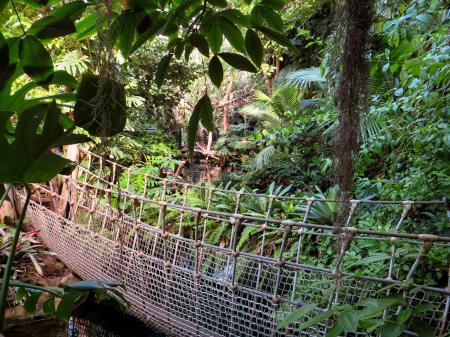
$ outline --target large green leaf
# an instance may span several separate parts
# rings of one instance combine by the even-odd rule
[[[210,26],[206,33],[206,37],[209,43],[210,49],[211,47],[212,52],[216,54],[219,53],[223,42],[223,34],[219,23],[217,19],[212,19],[210,25]]]
[[[403,329],[401,325],[397,323],[391,322],[386,322],[381,328],[381,337],[397,337],[401,335]],[[422,336],[420,337],[426,337],[424,336],[420,335]]]
[[[28,296],[25,302],[23,307],[24,307],[26,313],[34,313],[36,310],[36,306],[39,299],[42,294],[42,292],[40,291],[35,291],[29,296]]]
[[[10,59],[9,55],[10,51],[7,41],[5,40],[3,36],[0,31],[0,91],[4,88],[14,73],[16,67],[15,64],[10,64]]]
[[[189,40],[191,44],[199,50],[199,52],[203,54],[204,56],[209,57],[209,47],[208,43],[206,39],[203,35],[196,33],[192,33],[190,36]]]
[[[246,33],[245,40],[245,46],[248,54],[254,63],[259,67],[261,67],[262,61],[263,61],[264,49],[260,39],[258,36],[258,34],[251,29],[248,29]]]
[[[157,69],[155,76],[155,82],[159,88],[161,86],[168,72],[169,66],[173,55],[174,54],[170,53],[162,57],[162,58],[159,63]]]
[[[207,0],[207,2],[211,3],[213,5],[218,7],[225,8],[227,5],[227,1],[225,0]]]
[[[83,128],[93,135],[103,137],[109,137],[121,132],[124,128],[127,120],[125,93],[123,86],[110,78],[100,78],[99,76],[91,74],[84,74],[80,83],[76,99],[74,110],[74,119],[76,125]]]
[[[218,21],[219,21],[221,30],[226,38],[229,42],[233,48],[242,53],[246,53],[245,46],[244,37],[239,29],[233,22],[228,19],[224,17],[220,17]]]
[[[219,53],[218,55],[226,62],[233,67],[240,70],[256,73],[258,71],[257,69],[248,59],[241,55],[233,53],[229,53],[223,52],[225,53]]]
[[[283,7],[285,3],[285,1],[283,0],[262,0],[261,3],[263,5],[271,8],[275,10],[281,10]]]
[[[291,42],[286,36],[279,32],[266,27],[260,26],[256,26],[255,28],[261,32],[269,39],[281,45],[285,46],[289,48],[293,48],[293,46]]]
[[[348,332],[356,332],[357,330],[359,320],[356,312],[352,310],[340,314],[337,320],[336,325],[340,327],[343,331]]]
[[[285,318],[278,323],[277,328],[277,329],[281,329],[286,327],[300,320],[312,311],[317,307],[317,304],[307,304],[295,310],[291,313]]]
[[[0,13],[10,2],[9,0],[0,0]]]
[[[48,84],[51,80],[54,70],[53,63],[49,53],[38,39],[33,36],[25,36],[20,42],[20,58],[22,66],[26,74],[30,76],[37,84]]]
[[[220,60],[217,56],[213,56],[209,63],[208,69],[208,73],[211,80],[213,84],[219,88],[223,80],[223,67]]]
[[[0,152],[2,156],[0,163],[0,183],[32,183],[45,182],[49,180],[72,163],[68,160],[55,154],[51,151],[54,147],[60,144],[72,144],[86,138],[70,138],[71,134],[70,130],[66,131],[60,123],[59,117],[61,113],[58,109],[54,101],[50,104],[41,104],[22,112],[17,122],[14,141],[10,144],[5,137],[0,137]]]
[[[77,80],[71,75],[65,71],[61,70],[59,70],[54,72],[54,74],[52,78],[51,84],[56,85],[63,85],[68,87],[72,89],[77,89],[79,84]]]
[[[194,110],[189,120],[188,126],[187,143],[188,147],[189,155],[192,156],[194,151],[195,143],[197,135],[198,126],[200,119],[200,113],[199,109],[194,109]]]
[[[261,15],[263,16],[269,27],[277,31],[282,32],[283,30],[283,21],[280,15],[277,13],[272,9],[268,7],[263,7],[262,5],[261,10]]]
[[[77,38],[80,41],[86,39],[96,34],[96,23],[97,19],[95,13],[92,13],[77,22],[76,26]]]
[[[206,93],[198,102],[195,108],[200,110],[200,119],[202,124],[208,131],[212,131],[214,130],[213,119],[213,110],[210,98]]]
[[[310,327],[323,322],[333,315],[334,315],[334,311],[332,310],[328,310],[316,315],[312,318],[299,326],[299,330],[304,330],[309,328]]]
[[[70,315],[73,310],[75,305],[78,300],[83,294],[83,292],[76,290],[70,290],[70,291],[66,293],[58,305],[56,311],[56,317],[61,320],[67,320],[70,316]]]
[[[53,11],[47,16],[39,20],[35,21],[28,31],[28,35],[33,35],[41,39],[49,39],[66,35],[76,32],[74,21],[78,19],[86,8],[86,4],[81,1],[75,1],[63,5]]]
[[[195,142],[197,134],[198,125],[201,120],[203,126],[209,131],[213,131],[213,111],[211,103],[209,96],[206,94],[197,102],[189,121],[188,128],[188,133],[187,138],[189,154],[192,156],[194,150]]]
[[[128,59],[134,39],[136,28],[136,15],[128,11],[121,14],[118,19],[120,30],[118,41],[118,46],[124,57]]]

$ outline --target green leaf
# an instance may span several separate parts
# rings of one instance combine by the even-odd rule
[[[291,42],[286,36],[279,32],[273,30],[269,28],[261,26],[256,26],[255,28],[261,32],[269,39],[279,44],[289,48],[293,48],[293,46]]]
[[[213,20],[215,21],[212,21],[209,29],[206,33],[206,37],[209,43],[210,49],[211,47],[212,52],[216,54],[219,53],[223,42],[223,34],[219,24],[218,20]]]
[[[304,330],[316,324],[320,323],[324,321],[330,317],[334,314],[334,310],[327,310],[329,311],[325,311],[320,314],[315,316],[306,322],[300,325],[299,330]]]
[[[380,331],[381,333],[381,337],[397,337],[401,335],[403,328],[400,324],[391,322],[385,322],[385,324],[381,327]]]
[[[59,71],[55,71],[52,79],[51,84],[56,85],[63,85],[75,90],[76,89],[77,89],[79,84],[77,80],[71,75],[65,71],[61,70],[57,70]]]
[[[49,0],[24,0],[25,2],[25,3],[29,4],[33,7],[39,7],[44,6],[48,4]]]
[[[0,0],[0,13],[10,2],[10,0]]]
[[[258,36],[258,34],[251,29],[248,29],[246,33],[245,40],[245,46],[248,54],[257,67],[261,67],[262,61],[263,61],[264,49],[260,39]]]
[[[134,14],[129,12],[124,12],[119,16],[118,20],[118,24],[120,28],[120,34],[118,40],[118,45],[119,49],[124,57],[127,58],[129,57],[132,45],[134,38],[136,27],[136,18]]]
[[[189,39],[191,44],[199,50],[199,52],[203,54],[204,56],[209,57],[209,47],[208,43],[206,39],[203,35],[196,33],[192,33]]]
[[[212,131],[214,130],[213,115],[213,110],[210,98],[206,93],[197,103],[195,108],[193,109],[199,109],[200,111],[200,119],[202,124],[208,131]]]
[[[304,317],[312,311],[317,307],[317,304],[307,304],[297,309],[291,313],[285,318],[279,322],[276,328],[277,330],[282,329],[292,324],[293,323],[298,321]]]
[[[77,301],[81,296],[83,294],[81,291],[73,290],[69,290],[63,297],[57,307],[56,312],[56,317],[61,320],[67,320],[70,316],[70,315],[74,308]]]
[[[162,58],[159,63],[157,69],[155,76],[155,82],[159,88],[161,86],[164,80],[164,79],[168,72],[170,62],[173,55],[171,52],[163,57]]]
[[[56,312],[55,307],[55,296],[52,296],[47,299],[47,300],[43,302],[43,312],[46,314],[54,316]]]
[[[194,109],[194,110],[189,120],[188,127],[187,141],[188,145],[189,156],[193,157],[192,156],[194,151],[195,143],[197,136],[197,132],[198,126],[200,119],[200,109]],[[199,103],[197,103],[196,108],[198,104]]]
[[[213,5],[217,7],[224,8],[228,7],[227,6],[227,1],[225,0],[208,0],[206,1]]]
[[[16,292],[15,299],[15,303],[19,303],[28,295],[28,291],[23,287],[19,287]]]
[[[7,42],[4,38],[0,31],[0,91],[5,87],[14,73],[16,68],[15,65],[10,64],[10,55],[9,57],[10,50]]]
[[[42,293],[41,291],[34,291],[26,300],[23,306],[26,313],[27,313],[31,314],[35,312],[37,303]]]
[[[262,14],[262,12],[263,6],[259,5],[257,5],[252,9],[251,14],[251,23],[255,26],[262,26],[264,23],[264,17]]]
[[[167,23],[168,23],[167,18],[163,18],[159,17],[161,18],[154,18],[156,19],[152,22],[150,27],[140,34],[139,33],[135,42],[132,46],[130,53],[131,54],[135,51],[147,41],[152,39],[156,37],[157,33],[162,32],[168,26]]]
[[[264,18],[266,21],[268,26],[273,29],[277,31],[282,32],[283,30],[283,21],[280,15],[276,13],[273,9],[266,7],[262,7],[261,9],[261,13]]]
[[[189,154],[191,157],[193,154],[197,133],[198,125],[201,120],[204,127],[209,131],[213,131],[213,124],[212,107],[211,102],[209,97],[206,93],[197,103],[190,118],[188,126],[188,133],[187,138]]]
[[[208,70],[209,77],[214,85],[219,88],[223,80],[223,67],[220,60],[217,56],[213,56],[209,63]]]
[[[340,314],[337,320],[336,325],[338,325],[343,331],[348,332],[356,332],[358,325],[359,320],[358,317],[357,313],[355,311],[351,310],[352,311],[347,311]]]
[[[81,1],[76,1],[65,4],[54,10],[47,16],[39,20],[35,21],[28,31],[28,35],[33,35],[41,39],[49,39],[67,35],[76,32],[76,28],[74,22],[76,20],[81,16],[87,5]]]
[[[48,84],[51,80],[54,70],[52,61],[49,53],[37,38],[32,36],[25,36],[20,43],[20,58],[22,66],[26,74],[30,76],[37,84]]]
[[[67,18],[61,18],[47,17],[35,22],[29,29],[28,34],[35,36],[41,39],[52,39],[58,37],[65,36],[76,32],[76,28],[74,22]]]
[[[334,326],[329,329],[328,330],[326,336],[327,337],[336,337],[340,335],[345,330],[342,327],[337,324],[334,325]]]
[[[189,61],[190,56],[194,48],[191,44],[186,44],[185,47],[185,58],[186,62]]]
[[[365,319],[374,318],[382,314],[383,311],[391,306],[404,304],[405,301],[402,296],[397,295],[393,295],[385,298],[379,299],[369,299],[364,301],[359,304],[362,306],[366,306],[366,308],[358,312],[359,320]]]
[[[411,330],[416,333],[421,337],[431,337],[435,336],[434,331],[434,329],[427,323],[423,321],[419,320],[413,320],[410,327]]]
[[[279,10],[283,9],[285,2],[284,0],[262,0],[261,3],[264,6],[266,6],[271,8],[275,10]]]
[[[219,20],[221,30],[226,38],[229,42],[233,48],[242,53],[246,53],[245,46],[244,37],[239,29],[233,22],[228,19],[224,17],[220,17]]]
[[[183,53],[184,49],[184,43],[182,42],[178,42],[175,48],[174,53],[175,57],[178,59],[180,59]]]
[[[90,14],[79,21],[78,21],[76,25],[77,38],[80,42],[81,41],[90,37],[96,34],[97,32],[96,28],[96,24],[97,18],[95,13]]]
[[[109,137],[115,135],[123,130],[126,123],[127,115],[125,93],[124,87],[119,83],[109,78],[104,78],[91,74],[84,74],[80,83],[76,99],[74,110],[74,120],[76,125],[83,128],[93,135],[103,137]],[[96,97],[99,89],[100,91],[100,84],[102,92],[101,98]]]
[[[258,71],[257,69],[248,59],[241,55],[233,53],[227,53],[223,52],[225,53],[219,53],[218,55],[226,62],[233,67],[237,69],[250,72],[255,73]]]
[[[414,308],[414,313],[417,314],[422,314],[433,310],[436,308],[436,304],[430,303],[424,303],[420,304]]]
[[[400,324],[404,324],[411,316],[413,312],[413,309],[411,308],[407,308],[399,313],[396,317],[397,322]]]
[[[382,261],[389,260],[391,256],[385,253],[379,253],[377,254],[373,254],[354,263],[349,266],[352,267],[356,267],[354,266],[373,264],[371,263]]]
[[[51,149],[68,134],[59,123],[58,116],[61,114],[53,101],[51,104],[40,104],[22,112],[16,125],[15,140],[10,144],[6,141],[4,137],[0,137],[0,153],[2,153],[2,161],[0,161],[0,183],[31,183],[46,182],[64,169],[67,165],[72,162],[51,152]]]

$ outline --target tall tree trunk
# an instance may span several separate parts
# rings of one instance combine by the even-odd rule
[[[223,131],[227,133],[229,126],[229,116],[230,108],[232,97],[232,84],[233,86],[232,76],[230,72],[224,100],[223,115]]]
[[[369,74],[369,62],[367,57],[370,38],[370,33],[374,12],[374,0],[346,0],[341,9],[344,26],[345,37],[343,51],[340,62],[342,71],[336,94],[336,100],[339,111],[339,123],[336,136],[335,147],[335,155],[337,162],[335,174],[340,193],[340,198],[343,212],[339,223],[343,224],[348,211],[348,202],[352,195],[355,163],[359,148],[360,110],[367,108],[367,82]]]

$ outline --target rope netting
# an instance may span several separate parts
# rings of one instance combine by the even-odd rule
[[[298,328],[301,323],[339,303],[353,304],[367,298],[379,298],[391,294],[401,294],[411,308],[425,303],[434,304],[423,319],[434,329],[437,337],[447,333],[450,303],[449,274],[450,237],[444,235],[449,221],[440,201],[391,201],[351,200],[349,214],[344,228],[333,224],[339,201],[289,196],[280,187],[267,194],[183,182],[176,179],[162,178],[128,168],[84,150],[86,155],[75,176],[59,176],[62,183],[68,187],[68,193],[59,193],[50,185],[34,185],[34,195],[28,211],[28,219],[40,232],[41,239],[70,268],[83,278],[111,280],[126,284],[127,288],[125,295],[132,304],[132,312],[144,321],[172,336],[324,336],[333,322],[329,319],[300,332]],[[313,303],[318,305],[312,312],[285,329],[277,330],[276,325],[296,308]],[[365,336],[361,331],[347,336]],[[405,308],[397,307],[392,312],[399,313]],[[434,217],[433,226],[426,220]],[[407,335],[417,335],[405,329]]]

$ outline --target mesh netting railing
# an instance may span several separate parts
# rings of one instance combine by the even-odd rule
[[[83,278],[107,279],[127,284],[126,296],[133,305],[132,310],[139,318],[172,336],[325,336],[332,320],[316,324],[300,333],[298,328],[301,323],[337,303],[354,304],[361,300],[397,293],[404,297],[410,308],[426,303],[435,304],[424,318],[439,337],[446,333],[449,307],[448,264],[450,237],[445,235],[449,223],[441,203],[437,201],[387,201],[351,200],[346,226],[336,228],[335,219],[339,204],[334,200],[287,196],[283,189],[274,189],[268,194],[227,189],[158,177],[125,167],[86,151],[86,157],[75,177],[59,177],[69,192],[59,194],[49,185],[36,185],[28,213],[29,220],[40,232],[42,241],[59,255],[60,259]],[[315,302],[316,309],[287,328],[277,331],[276,324],[296,308]],[[361,331],[350,336],[365,336]],[[416,335],[405,329],[404,334]],[[392,310],[401,312],[401,307]]]

